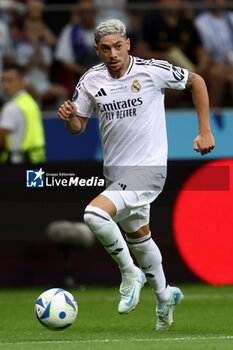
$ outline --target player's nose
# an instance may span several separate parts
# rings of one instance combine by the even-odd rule
[[[110,55],[111,58],[116,58],[117,56],[117,52],[115,48],[111,48]]]

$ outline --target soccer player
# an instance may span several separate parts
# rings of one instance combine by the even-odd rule
[[[85,222],[119,266],[122,277],[120,288],[121,297],[118,307],[119,314],[127,314],[136,307],[139,301],[140,292],[147,278],[156,296],[157,330],[164,330],[169,328],[173,321],[173,309],[184,298],[179,288],[167,285],[162,265],[162,259],[160,251],[153,239],[150,231],[149,222],[150,205],[162,191],[166,176],[167,154],[167,142],[164,105],[164,88],[191,90],[199,121],[199,133],[194,142],[193,148],[203,155],[211,152],[215,145],[209,122],[209,104],[206,86],[202,78],[198,75],[164,61],[154,60],[144,60],[129,55],[130,41],[127,37],[125,25],[119,20],[112,19],[97,25],[95,32],[96,51],[104,63],[90,68],[80,79],[74,93],[73,101],[66,101],[61,106],[58,113],[59,117],[66,122],[66,127],[71,134],[78,135],[84,132],[88,121],[93,112],[97,113],[103,138],[104,164],[104,174],[106,179],[107,187],[101,194],[92,200],[86,208],[84,214]],[[140,270],[133,262],[129,248],[139,264]],[[117,224],[118,222],[126,236],[126,242]]]

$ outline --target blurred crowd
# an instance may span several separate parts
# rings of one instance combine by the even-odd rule
[[[72,97],[73,90],[80,76],[93,65],[99,63],[99,59],[94,50],[94,27],[101,21],[110,18],[120,18],[127,26],[129,36],[131,40],[131,53],[142,58],[154,58],[167,60],[175,65],[186,68],[203,76],[208,86],[211,109],[216,116],[221,115],[221,106],[232,106],[233,88],[233,11],[231,11],[230,1],[222,0],[203,0],[201,8],[192,5],[196,0],[147,0],[146,4],[152,6],[145,8],[142,0],[81,0],[77,1],[9,0],[0,0],[0,73],[5,64],[14,62],[20,66],[24,75],[27,90],[37,101],[43,109],[55,108],[64,100]],[[191,99],[183,92],[167,92],[166,103],[168,107],[177,107],[189,105]],[[6,100],[1,88],[0,93],[1,105]],[[68,5],[73,5],[70,12],[64,9]]]

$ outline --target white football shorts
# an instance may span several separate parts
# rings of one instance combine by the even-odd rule
[[[106,180],[108,187],[100,194],[105,196],[111,200],[115,206],[117,211],[116,216],[112,219],[121,226],[125,233],[130,233],[136,231],[149,223],[150,217],[150,205],[158,196],[162,192],[166,179],[166,167],[151,167],[146,169],[141,167],[136,169],[132,169],[122,177],[116,181],[111,183],[110,181]]]

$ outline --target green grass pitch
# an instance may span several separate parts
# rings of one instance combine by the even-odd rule
[[[216,349],[221,350],[233,349],[233,286],[217,287],[199,284],[180,286],[185,297],[181,304],[177,306],[174,315],[174,323],[168,331],[155,332],[155,299],[149,287],[145,286],[141,293],[141,301],[136,310],[128,315],[118,315],[117,306],[119,299],[118,288],[89,288],[85,290],[70,290],[77,299],[79,307],[79,314],[74,324],[69,328],[62,331],[50,331],[43,327],[37,320],[34,313],[34,304],[36,299],[44,289],[0,289],[0,350],[45,350],[49,349],[76,350],[136,350],[140,349],[151,350],[159,349],[186,350],[203,349],[212,350]]]

